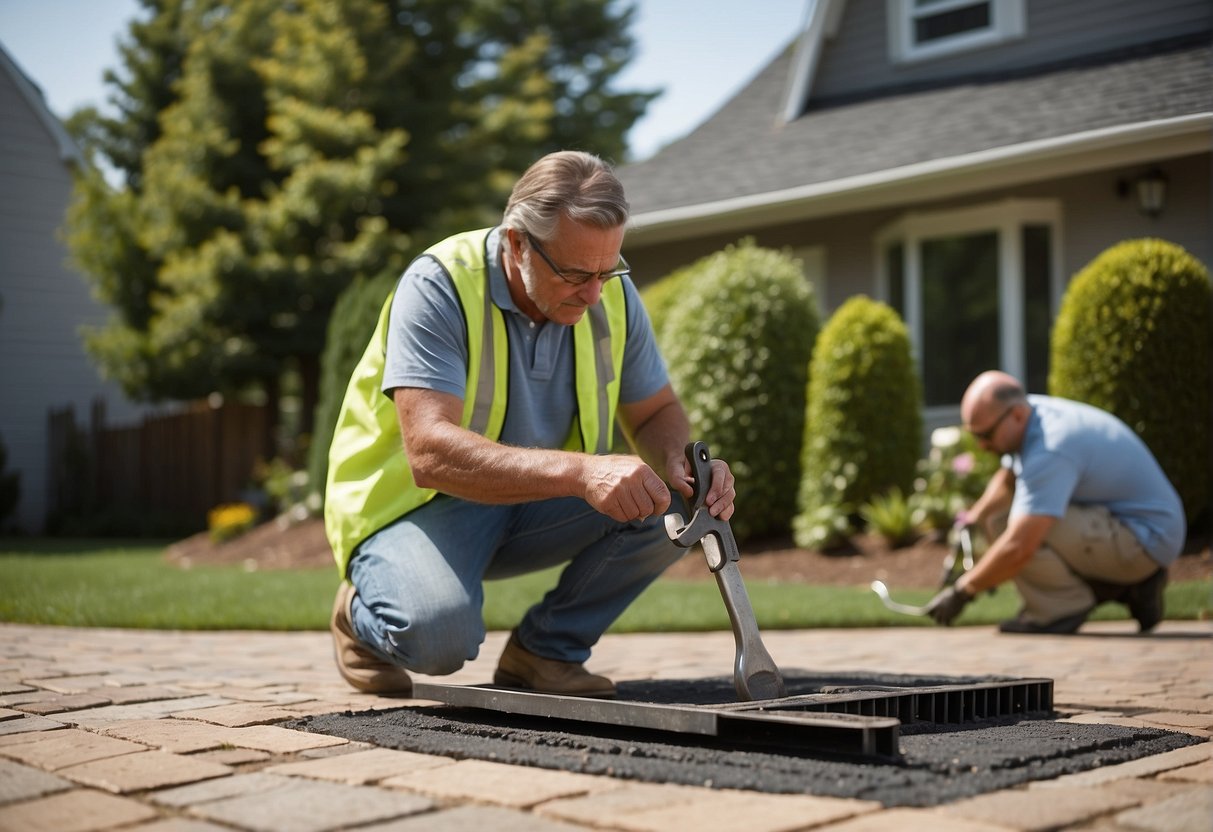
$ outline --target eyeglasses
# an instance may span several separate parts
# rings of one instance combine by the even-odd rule
[[[990,441],[1000,425],[1009,414],[1015,407],[1015,405],[1011,405],[1003,411],[993,423],[985,430],[980,432],[971,430],[968,432],[976,439],[982,441]]]
[[[630,274],[630,267],[621,254],[618,264],[613,269],[603,272],[596,273],[579,270],[565,270],[558,267],[530,233],[526,231],[526,237],[533,250],[538,253],[551,270],[559,277],[571,285],[581,286],[595,279],[604,281]]]

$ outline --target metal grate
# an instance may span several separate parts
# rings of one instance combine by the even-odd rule
[[[725,743],[775,745],[785,748],[851,755],[893,758],[899,756],[899,726],[920,723],[958,724],[1003,717],[1050,714],[1053,706],[1053,681],[1045,678],[944,685],[836,687],[813,693],[759,701],[708,705],[666,704],[560,696],[486,686],[462,686],[416,682],[412,696],[448,705],[586,723],[609,725],[635,730],[714,737]]]

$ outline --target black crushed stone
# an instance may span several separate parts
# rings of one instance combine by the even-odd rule
[[[1025,783],[1138,759],[1200,742],[1198,737],[1157,729],[1055,722],[1050,719],[1008,718],[961,725],[914,724],[901,726],[900,760],[841,758],[795,749],[726,746],[717,738],[635,731],[618,727],[455,707],[411,706],[393,710],[313,716],[285,723],[285,727],[340,737],[387,748],[466,759],[476,759],[609,776],[621,779],[779,793],[842,797],[878,801],[885,806],[932,806]],[[619,699],[664,704],[721,704],[735,701],[731,677],[619,683]],[[931,677],[878,674],[784,674],[789,695],[817,692],[835,686],[943,685],[992,681],[992,677]]]

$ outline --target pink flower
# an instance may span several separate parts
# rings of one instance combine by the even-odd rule
[[[962,476],[966,476],[973,471],[975,462],[972,452],[966,452],[956,456],[952,462],[952,467],[954,472]]]

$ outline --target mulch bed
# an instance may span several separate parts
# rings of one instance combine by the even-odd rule
[[[907,548],[891,548],[875,535],[860,535],[852,539],[849,546],[837,552],[823,553],[796,547],[790,537],[750,541],[741,545],[740,570],[746,579],[833,585],[865,586],[874,579],[896,582],[899,587],[937,587],[947,548],[944,542],[927,536]],[[324,534],[322,520],[313,518],[294,523],[281,518],[261,524],[231,541],[215,543],[203,532],[169,546],[166,559],[183,568],[199,565],[242,565],[247,569],[334,568],[333,556]],[[1213,559],[1207,538],[1191,541],[1187,551],[1171,569],[1170,581],[1199,580],[1213,578]],[[696,548],[666,572],[668,579],[707,579],[710,574],[702,556]]]

